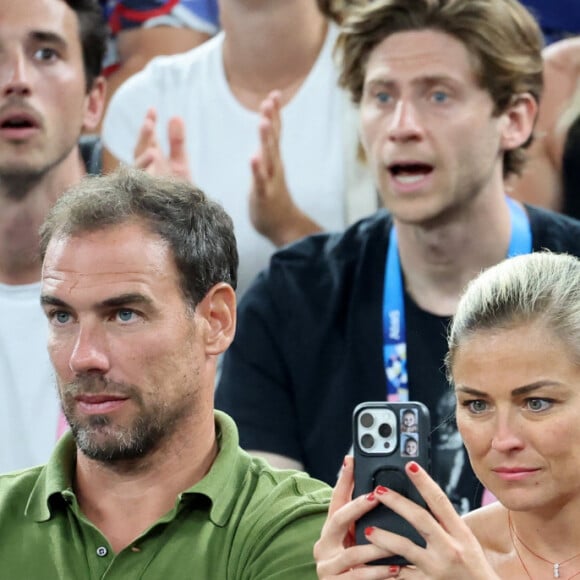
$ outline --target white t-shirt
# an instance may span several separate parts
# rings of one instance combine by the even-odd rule
[[[32,284],[19,286],[0,285],[0,386],[0,473],[45,463],[48,459],[56,441],[60,406],[53,371],[47,352],[48,324],[40,306],[40,282]]]
[[[163,149],[168,150],[166,131],[169,118],[178,115],[184,119],[187,133],[186,139],[192,177],[197,186],[214,199],[220,202],[233,219],[240,256],[238,295],[244,291],[258,272],[265,267],[274,248],[273,244],[254,230],[249,217],[248,198],[251,185],[250,157],[257,152],[259,115],[243,107],[232,94],[225,76],[222,52],[224,37],[223,32],[196,48],[183,54],[155,58],[146,68],[129,79],[117,90],[109,105],[103,128],[103,140],[109,151],[124,163],[132,164],[134,147],[147,109],[153,105],[158,113],[157,134]],[[367,172],[356,161],[357,115],[346,93],[337,86],[338,73],[331,53],[338,33],[336,26],[331,25],[324,45],[312,69],[297,93],[282,110],[281,148],[288,186],[297,205],[325,229],[336,230],[374,211],[377,205],[376,194]]]

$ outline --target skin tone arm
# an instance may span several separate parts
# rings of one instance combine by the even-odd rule
[[[128,78],[140,70],[155,56],[174,54],[187,51],[202,43],[209,38],[209,34],[187,28],[181,28],[165,26],[132,29],[120,32],[117,38],[117,45],[120,61],[120,68],[111,74],[108,78],[108,88],[107,103],[117,88]],[[120,162],[106,150],[103,153],[103,167],[105,172],[110,172],[118,166]]]
[[[393,491],[380,486],[371,494],[349,501],[353,486],[353,459],[348,457],[333,494],[328,517],[314,551],[319,579],[341,578],[348,579],[364,578],[369,580],[396,577],[399,571],[396,566],[365,566],[366,562],[396,554],[404,556],[412,565],[404,568],[404,579],[456,580],[500,580],[485,557],[482,547],[468,526],[456,512],[444,493],[422,468],[414,462],[407,463],[406,473],[426,501],[431,513]],[[354,544],[354,522],[371,509],[377,506],[379,502],[405,518],[417,529],[427,542],[425,549],[399,535],[376,528],[368,528],[365,535],[371,544],[358,546]]]
[[[562,115],[568,107],[580,81],[580,37],[559,42],[549,46],[543,51],[544,63],[544,82],[545,90],[540,103],[535,131],[535,138],[528,151],[528,158],[521,177],[512,177],[507,184],[509,194],[518,200],[559,211],[563,208],[561,175],[563,150],[567,127],[561,125]]]

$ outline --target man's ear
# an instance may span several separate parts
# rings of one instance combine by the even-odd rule
[[[209,355],[218,355],[224,352],[229,346],[233,340],[235,334],[236,324],[236,297],[235,292],[229,284],[223,283],[219,283],[212,287],[200,303],[196,306],[196,314],[204,319],[206,353]]]
[[[538,112],[538,103],[534,97],[529,93],[523,93],[515,96],[507,110],[501,115],[502,119],[502,129],[501,146],[504,151],[512,150],[521,146],[527,142],[531,135],[535,124]]]
[[[104,111],[106,92],[106,81],[103,76],[99,76],[95,80],[92,87],[85,97],[85,111],[83,121],[83,129],[88,132],[94,131],[98,126]]]

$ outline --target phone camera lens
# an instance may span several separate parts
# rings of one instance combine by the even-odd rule
[[[373,447],[374,443],[374,439],[372,435],[366,434],[362,436],[361,440],[361,444],[363,448],[368,449]]]
[[[379,426],[378,431],[382,438],[383,437],[389,437],[392,433],[392,429],[390,425],[386,423],[384,423]]]
[[[389,441],[385,441],[383,445],[386,450],[390,449],[391,447],[391,445]]]
[[[360,418],[360,422],[363,427],[368,428],[372,426],[374,422],[374,419],[371,413],[363,413]]]

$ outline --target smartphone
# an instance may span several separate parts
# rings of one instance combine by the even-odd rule
[[[407,476],[403,467],[410,461],[415,461],[429,472],[431,471],[430,450],[430,436],[431,432],[429,411],[425,405],[419,402],[388,402],[367,402],[359,404],[353,412],[354,484],[353,497],[369,493],[380,485],[395,491],[426,508],[425,502]],[[355,522],[355,533],[357,545],[369,543],[364,534],[365,527],[373,526],[391,531],[406,537],[421,546],[425,547],[425,541],[410,523],[384,505],[380,505]],[[373,564],[404,565],[409,563],[401,556],[394,556],[371,562]]]

